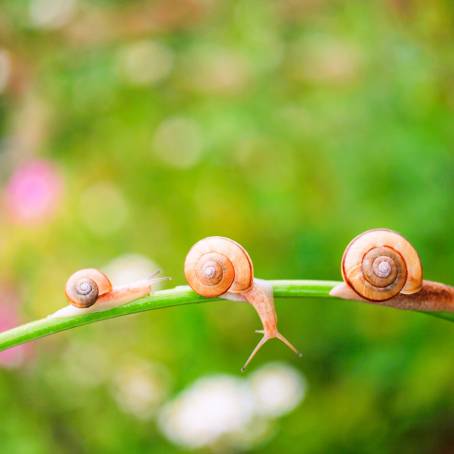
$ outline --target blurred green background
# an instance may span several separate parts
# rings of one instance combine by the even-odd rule
[[[111,272],[117,282],[129,280],[158,267],[178,285],[184,283],[182,263],[192,243],[207,235],[226,235],[239,241],[251,252],[259,278],[339,279],[339,259],[351,237],[369,228],[386,226],[404,233],[420,252],[428,278],[453,284],[454,244],[454,4],[447,0],[328,1],[324,0],[135,0],[1,0],[0,11],[0,329],[47,315],[65,304],[62,292],[67,277],[78,268],[93,266]],[[246,305],[227,302],[157,311],[91,325],[0,354],[0,450],[5,453],[180,452],[195,449],[203,452],[370,453],[446,453],[454,451],[454,325],[431,317],[347,301],[277,301],[282,332],[305,352],[301,361],[277,342],[269,343],[242,376],[238,370],[257,341],[258,316]],[[261,391],[271,390],[269,400],[260,401]]]

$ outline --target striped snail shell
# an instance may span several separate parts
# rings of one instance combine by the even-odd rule
[[[108,277],[103,273],[95,269],[83,269],[73,274],[68,280],[65,287],[65,294],[69,302],[73,305],[79,308],[87,308],[93,305],[97,301],[98,297],[112,291],[112,285]]]
[[[184,269],[185,275],[188,282],[192,289],[200,295],[207,297],[217,297],[227,292],[240,293],[247,291],[253,286],[253,266],[251,258],[244,248],[236,242],[228,238],[216,236],[212,236],[201,240],[193,246],[186,257]]]
[[[385,229],[376,229],[365,232],[353,239],[344,252],[341,269],[344,280],[358,295],[367,300],[378,302],[389,300],[400,293],[405,294],[412,294],[421,290],[423,282],[423,273],[420,259],[415,249],[406,239],[396,232]]]

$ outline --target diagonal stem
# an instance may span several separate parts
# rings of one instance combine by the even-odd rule
[[[150,296],[119,306],[102,311],[94,312],[62,318],[45,318],[19,326],[15,328],[0,333],[0,351],[53,334],[70,329],[99,321],[141,312],[169,307],[217,301],[220,299],[209,299],[199,296],[186,286],[182,286],[172,289],[159,291]],[[336,299],[329,294],[332,289],[341,282],[334,281],[284,280],[271,280],[275,298],[280,299],[324,298]],[[454,322],[454,313],[431,312],[423,312],[427,314]]]

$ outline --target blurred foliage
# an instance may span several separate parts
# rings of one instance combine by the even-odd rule
[[[405,234],[420,252],[428,278],[453,283],[454,232],[454,5],[448,0],[327,1],[115,0],[2,0],[0,12],[0,185],[7,198],[0,211],[0,300],[27,321],[43,316],[63,305],[62,290],[67,276],[79,267],[105,267],[113,260],[131,253],[148,257],[178,284],[183,283],[182,262],[191,245],[205,235],[232,236],[250,250],[258,277],[339,279],[338,266],[343,249],[353,236],[371,227],[387,226]],[[251,366],[252,370],[269,360],[281,358],[305,373],[309,386],[305,401],[254,448],[258,452],[445,453],[454,451],[454,334],[452,325],[426,316],[347,302],[304,301],[277,304],[283,332],[305,351],[301,361],[277,343],[269,344]],[[249,307],[224,303],[155,312],[94,325],[36,343],[19,366],[0,370],[0,436],[2,453],[78,452],[179,452],[159,431],[154,421],[125,412],[115,399],[114,376],[137,359],[165,368],[167,392],[174,394],[204,374],[236,373],[256,341],[257,316]],[[27,218],[15,212],[18,202],[12,179],[28,162],[44,162],[55,175],[51,208]]]

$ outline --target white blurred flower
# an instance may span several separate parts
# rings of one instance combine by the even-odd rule
[[[135,85],[143,85],[156,83],[167,77],[170,73],[173,67],[173,53],[168,47],[160,43],[149,41],[143,41],[130,45],[123,49],[118,58],[118,70],[125,81]]]
[[[99,182],[85,190],[80,196],[79,210],[81,218],[87,226],[95,233],[99,235],[105,235],[110,234],[118,230],[125,224],[128,214],[128,208],[127,203],[123,195],[116,186],[109,182]]]
[[[35,27],[52,29],[61,27],[67,23],[74,15],[76,7],[76,0],[31,0],[29,7],[30,20]]]
[[[212,444],[223,436],[238,432],[253,419],[253,399],[244,380],[224,375],[219,375],[198,380],[191,387],[184,391],[172,401],[166,404],[161,411],[159,417],[159,425],[164,434],[174,443],[184,447],[195,448]]]
[[[259,369],[247,379],[223,375],[217,375],[199,379],[162,408],[158,416],[159,427],[169,440],[178,445],[188,448],[197,448],[218,443],[238,448],[245,449],[255,446],[273,435],[272,420],[291,411],[303,400],[306,387],[304,377],[297,369],[282,363],[271,363]]]
[[[153,261],[146,257],[139,254],[125,254],[111,261],[104,269],[114,286],[121,286],[136,281],[147,279],[159,269],[157,265]]]
[[[271,363],[259,369],[250,376],[250,383],[255,402],[255,411],[260,415],[272,417],[276,417],[281,416],[290,412],[303,400],[306,390],[306,383],[300,372],[288,365],[281,363]]]
[[[203,147],[203,138],[198,124],[189,118],[181,117],[170,117],[163,121],[158,127],[154,136],[152,146],[154,155],[167,164],[174,167],[187,168],[191,167],[199,161],[202,155]]]
[[[11,59],[9,54],[5,49],[0,49],[0,93],[4,91],[8,84],[11,74]]]
[[[126,412],[140,419],[149,419],[155,412],[166,396],[168,389],[168,374],[163,368],[143,362],[138,361],[122,368],[114,375],[113,386],[113,394],[119,406]]]
[[[264,444],[274,436],[276,432],[276,428],[273,423],[275,421],[268,419],[255,417],[245,426],[241,430],[231,434],[228,441],[235,448],[243,450],[247,450]]]

